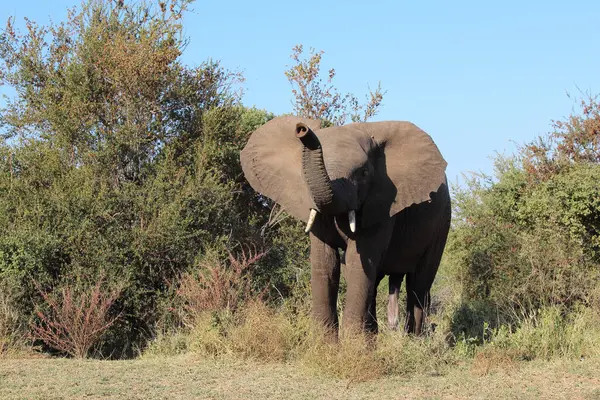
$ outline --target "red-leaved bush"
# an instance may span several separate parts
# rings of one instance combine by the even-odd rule
[[[49,346],[77,358],[83,358],[87,357],[92,347],[98,344],[103,335],[112,324],[117,320],[120,315],[113,316],[108,312],[121,293],[122,287],[113,287],[108,290],[103,285],[104,281],[101,276],[94,285],[85,291],[77,290],[69,285],[62,287],[58,296],[44,291],[38,286],[38,290],[49,309],[45,312],[37,310],[38,321],[31,324],[31,335],[33,339],[41,340]]]
[[[593,164],[600,164],[600,105],[599,96],[588,95],[579,101],[579,105],[581,112],[572,114],[567,119],[552,121],[553,131],[547,135],[541,136],[524,146],[521,150],[523,161],[523,165],[529,177],[537,181],[544,181],[573,166],[586,163]]]
[[[253,296],[251,274],[249,269],[267,253],[263,251],[242,250],[236,258],[230,251],[227,262],[222,262],[212,259],[206,259],[200,263],[198,273],[186,273],[180,278],[176,292],[177,297],[183,302],[183,310],[184,315],[182,319],[185,324],[192,324],[197,316],[204,311],[217,311],[227,309],[235,310],[241,304]]]

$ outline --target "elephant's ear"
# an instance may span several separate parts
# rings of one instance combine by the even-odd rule
[[[302,174],[302,144],[295,135],[296,124],[301,122],[307,125],[315,132],[320,128],[320,121],[307,119],[291,116],[283,116],[272,119],[252,133],[246,145],[240,154],[241,165],[246,178],[254,190],[278,203],[289,213],[296,218],[306,222],[311,208],[316,208]]]
[[[373,138],[377,147],[375,158],[375,177],[370,193],[363,206],[362,226],[366,227],[393,215],[414,204],[418,204],[430,200],[430,193],[435,192],[446,182],[445,170],[447,165],[438,148],[429,135],[412,123],[403,121],[383,121],[385,122],[361,123],[355,125]]]

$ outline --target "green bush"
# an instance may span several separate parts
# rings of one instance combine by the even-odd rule
[[[467,189],[456,196],[457,212],[447,249],[450,268],[454,269],[457,277],[463,284],[465,299],[487,299],[497,306],[507,310],[516,307],[532,309],[542,306],[559,305],[571,306],[587,300],[598,284],[599,274],[598,243],[600,224],[600,202],[597,195],[600,191],[600,165],[582,164],[536,185],[527,185],[523,172],[513,165],[498,175],[498,181],[487,186],[472,181]]]
[[[479,344],[486,338],[481,329],[483,321],[492,327],[506,325],[511,332],[519,326],[530,323],[526,317],[543,309],[559,307],[566,316],[583,306],[597,310],[600,284],[600,169],[597,156],[600,152],[600,144],[593,132],[600,122],[599,104],[592,99],[582,103],[583,112],[555,125],[556,131],[525,146],[513,157],[496,157],[496,172],[494,177],[481,176],[468,179],[464,187],[455,189],[454,202],[454,216],[445,256],[446,280],[458,282],[462,305],[456,308],[453,318],[455,336],[471,337],[475,335]]]
[[[207,251],[240,254],[239,242],[265,249],[270,243],[259,233],[270,212],[256,200],[256,195],[244,182],[238,154],[250,132],[274,116],[264,111],[242,107],[234,90],[241,77],[210,61],[193,68],[183,65],[179,59],[183,43],[181,17],[190,2],[176,0],[163,14],[161,2],[118,5],[112,2],[89,1],[70,14],[67,22],[41,27],[30,21],[26,34],[14,30],[11,19],[0,37],[0,82],[16,89],[16,94],[0,112],[4,139],[0,146],[0,280],[14,289],[17,312],[26,320],[42,300],[33,283],[37,281],[45,292],[66,285],[76,287],[103,274],[110,283],[125,287],[116,307],[124,313],[106,335],[105,354],[129,354],[153,333],[171,294],[167,283],[195,267]],[[266,285],[272,268],[283,268],[281,263],[261,264],[263,280],[255,286]],[[280,251],[275,261],[286,258],[285,251]]]
[[[24,326],[23,316],[18,312],[18,308],[15,305],[12,291],[10,286],[0,283],[0,359],[4,357],[9,357],[13,355],[19,355],[28,349],[28,343]]]

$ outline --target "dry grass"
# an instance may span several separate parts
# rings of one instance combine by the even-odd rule
[[[426,372],[438,373],[457,363],[458,359],[452,351],[443,333],[432,334],[425,338],[412,338],[401,332],[383,332],[373,340],[368,340],[363,336],[345,337],[335,344],[328,340],[321,327],[315,325],[307,312],[292,312],[270,308],[260,301],[252,301],[235,313],[229,311],[217,312],[205,312],[198,315],[193,326],[184,333],[160,336],[144,353],[145,358],[161,357],[189,352],[209,359],[236,359],[269,362],[291,362],[305,370],[332,377],[363,381],[375,379],[391,375],[404,375]]]
[[[490,374],[491,372],[504,371],[515,371],[519,366],[517,361],[519,357],[517,351],[512,349],[506,350],[499,350],[498,348],[490,347],[485,347],[480,351],[476,353],[471,366],[471,372],[476,375],[482,376]]]
[[[77,398],[140,399],[291,399],[387,399],[420,398],[453,399],[459,398],[480,399],[498,398],[503,399],[588,399],[600,397],[600,361],[594,360],[520,363],[520,368],[497,368],[484,375],[471,372],[469,365],[458,365],[441,374],[422,373],[409,377],[390,377],[364,382],[335,378],[309,373],[291,363],[260,363],[253,361],[213,360],[187,355],[183,356],[125,361],[68,360],[64,359],[44,360],[6,360],[0,363],[0,399],[73,399]]]
[[[566,358],[577,359],[581,357],[600,357],[600,315],[596,309],[582,307],[575,311],[565,315],[559,307],[549,307],[523,317],[521,325],[512,331],[504,326],[494,332],[485,348],[505,353],[510,357],[522,360]]]
[[[295,328],[291,321],[282,314],[277,312],[260,302],[253,302],[242,313],[243,322],[233,327],[229,335],[232,351],[246,359],[254,359],[268,361],[285,361],[293,350],[297,343],[298,336]]]
[[[171,334],[160,335],[144,352],[143,357],[152,358],[189,352],[210,358],[219,358],[233,356],[247,360],[278,361],[285,361],[295,357],[302,349],[306,338],[305,334],[312,323],[307,317],[301,316],[294,321],[286,314],[269,307],[260,301],[251,301],[235,313],[228,309],[217,312],[202,312],[197,314],[186,330]]]
[[[381,363],[376,352],[373,351],[367,341],[360,337],[350,337],[341,339],[339,343],[333,343],[322,340],[316,335],[306,346],[305,352],[298,359],[299,363],[305,370],[331,377],[349,379],[354,382],[362,382],[380,378],[386,374],[385,365]]]
[[[148,348],[143,357],[160,357],[188,352],[209,359],[237,360],[291,363],[305,371],[322,376],[361,382],[393,376],[410,377],[426,374],[435,375],[445,374],[460,365],[467,365],[474,375],[484,376],[499,370],[514,370],[522,361],[566,359],[576,360],[582,357],[600,359],[600,317],[588,308],[572,314],[562,315],[558,309],[547,309],[529,318],[515,331],[510,331],[505,327],[490,332],[484,344],[466,340],[453,345],[448,322],[438,317],[438,328],[417,339],[400,332],[383,330],[373,341],[362,336],[341,338],[336,344],[326,340],[323,330],[314,325],[307,311],[293,312],[286,308],[274,309],[259,301],[252,301],[235,313],[228,311],[199,314],[192,328],[186,332],[161,337]]]
[[[600,398],[600,352],[588,348],[585,357],[573,357],[582,350],[599,342],[598,318],[589,310],[570,316],[562,316],[551,309],[533,318],[517,332],[496,331],[484,345],[474,346],[474,355],[468,355],[458,346],[449,346],[443,324],[423,338],[410,337],[402,333],[383,331],[374,342],[367,343],[363,337],[347,337],[336,344],[323,340],[323,332],[316,328],[307,313],[289,308],[275,309],[253,300],[234,313],[230,310],[200,313],[188,329],[159,339],[136,361],[105,361],[53,359],[31,360],[3,360],[0,364],[0,399],[97,398],[241,399],[250,398],[291,399],[326,399],[469,398],[571,399]],[[536,343],[533,351],[541,356],[525,362],[523,355]]]

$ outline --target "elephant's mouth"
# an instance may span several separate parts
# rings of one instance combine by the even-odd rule
[[[356,233],[356,210],[349,210],[347,214],[348,220],[348,226],[351,233]],[[316,217],[318,213],[315,209],[311,209],[309,215],[307,223],[305,230],[306,233],[310,232],[315,221]],[[336,223],[339,227],[339,222],[340,222],[336,216]]]

